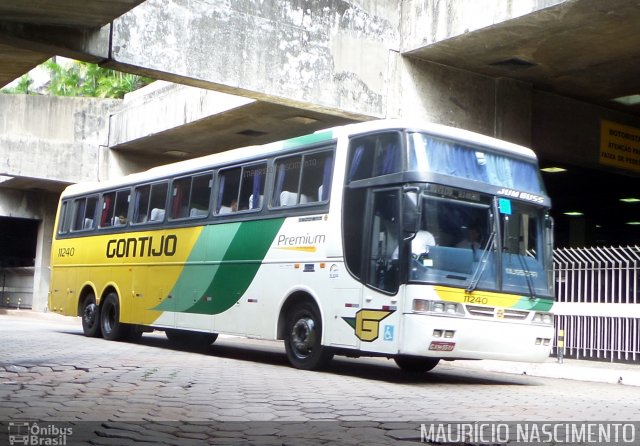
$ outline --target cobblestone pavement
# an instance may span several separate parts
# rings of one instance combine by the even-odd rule
[[[640,387],[542,378],[467,369],[444,363],[422,376],[406,376],[390,360],[336,358],[325,372],[298,371],[288,366],[282,344],[222,337],[212,346],[201,349],[174,348],[161,333],[145,334],[137,344],[121,343],[83,337],[78,319],[25,312],[0,316],[0,443],[4,443],[3,434],[20,428],[19,422],[37,422],[41,429],[48,425],[73,427],[74,434],[65,444],[134,444],[142,441],[152,444],[372,444],[415,444],[421,440],[421,423],[492,421],[498,422],[590,420],[622,422],[640,420]]]

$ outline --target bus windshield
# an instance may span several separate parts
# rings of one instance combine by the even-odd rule
[[[500,187],[510,188],[537,194],[544,194],[544,187],[535,163],[519,159],[512,156],[492,152],[480,147],[472,147],[463,143],[436,137],[422,133],[411,133],[409,139],[410,150],[409,163],[409,170],[428,171],[477,181]]]
[[[501,198],[497,199],[489,195],[446,188],[445,195],[423,194],[421,200],[419,230],[410,242],[409,277],[410,282],[419,282],[455,286],[472,291],[476,289],[523,294],[539,297],[551,297],[552,293],[549,284],[545,253],[544,208]]]

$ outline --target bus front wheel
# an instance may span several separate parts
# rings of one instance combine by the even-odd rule
[[[405,356],[402,355],[394,357],[394,360],[400,369],[408,373],[424,373],[429,371],[433,369],[439,362],[439,358],[432,358],[413,356]]]
[[[98,337],[101,335],[100,324],[100,309],[96,303],[95,294],[90,294],[85,299],[82,306],[82,326],[84,335],[88,337]]]
[[[104,339],[114,341],[126,340],[130,332],[130,326],[121,322],[120,321],[120,307],[118,297],[116,293],[111,292],[107,295],[102,303],[100,311],[100,327],[102,331],[102,335]]]
[[[312,303],[304,302],[293,307],[292,311],[288,312],[285,335],[285,348],[288,360],[295,368],[306,370],[313,370],[321,368],[329,362],[333,355],[330,350],[321,345],[322,335],[322,322],[317,308]]]

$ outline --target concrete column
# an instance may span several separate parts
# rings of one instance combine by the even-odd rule
[[[38,230],[34,276],[32,309],[38,311],[46,311],[48,303],[48,296],[50,281],[50,269],[51,247],[59,194],[41,193],[39,197],[41,201],[40,210],[40,224]]]
[[[493,136],[511,142],[528,147],[532,146],[532,86],[526,83],[511,79],[503,78],[495,79],[495,115],[494,120],[495,126]]]

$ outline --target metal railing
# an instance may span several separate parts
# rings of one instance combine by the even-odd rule
[[[7,268],[0,268],[0,307],[14,308],[23,309],[32,307],[33,295],[33,286],[35,267],[9,267]]]
[[[640,247],[636,246],[625,247],[563,248],[554,250],[554,272],[556,284],[556,304],[553,310],[556,314],[556,334],[560,330],[564,330],[564,356],[582,359],[601,359],[629,361],[640,360]],[[557,354],[557,341],[554,346]]]

